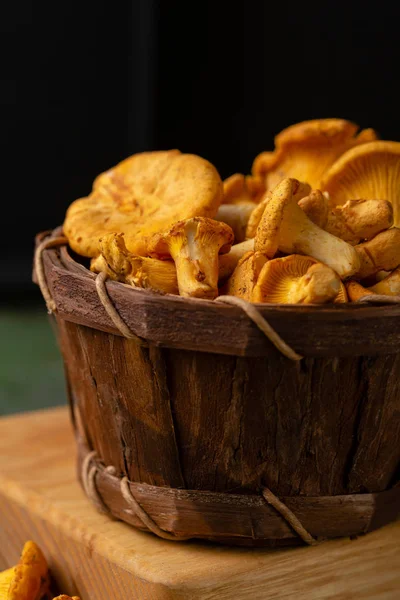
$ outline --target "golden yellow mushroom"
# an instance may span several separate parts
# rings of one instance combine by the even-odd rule
[[[139,255],[146,255],[147,239],[156,232],[165,231],[180,219],[188,219],[196,216],[215,217],[222,198],[222,182],[216,169],[212,164],[200,157],[188,154],[182,154],[177,150],[162,152],[147,152],[134,155],[98,177],[93,184],[93,189],[90,196],[74,201],[68,209],[63,227],[71,248],[81,255],[95,258],[98,254],[98,239],[111,232],[125,233],[125,242],[129,251]]]
[[[9,583],[8,590],[3,591],[3,600],[40,600],[48,591],[49,584],[48,567],[44,556],[38,546],[33,541],[29,541],[24,545],[19,563],[12,569],[12,577]]]
[[[118,281],[124,282],[126,277],[131,271],[131,258],[132,254],[127,251],[124,239],[124,234],[114,232],[103,236],[99,240],[98,244],[99,256],[91,260],[90,269],[96,273],[105,272],[109,278]]]
[[[341,279],[350,277],[360,269],[360,260],[354,248],[343,240],[332,235],[320,228],[311,221],[299,206],[295,198],[299,183],[296,179],[284,179],[273,191],[270,198],[266,204],[255,238],[255,250],[266,254],[269,258],[273,258],[278,250],[287,254],[303,254],[312,257],[334,269]]]
[[[377,283],[369,288],[370,291],[377,294],[386,295],[400,295],[400,267],[397,267],[395,270]]]
[[[342,284],[338,276],[330,267],[318,262],[310,256],[294,255],[276,259],[266,262],[262,268],[252,294],[252,301],[257,302],[291,304],[320,304],[334,301],[340,292]]]
[[[184,221],[179,221],[168,232],[154,235],[148,245],[148,252],[151,256],[163,259],[172,257],[176,266],[179,291],[181,296],[214,299],[218,293],[219,264],[218,259],[219,254],[229,252],[234,238],[231,228],[224,223],[201,217],[197,217]]]
[[[224,291],[225,294],[240,297],[250,302],[252,296],[253,290],[257,282],[261,269],[268,260],[266,256],[259,252],[251,252],[246,253],[239,261],[234,271],[226,284]]]
[[[375,293],[363,286],[358,282],[352,280],[346,283],[346,289],[348,297],[351,302],[356,302],[363,297],[368,296]]]
[[[67,595],[62,594],[53,599],[54,600],[80,600],[80,598],[76,596],[71,597]]]
[[[228,253],[219,256],[219,282],[222,283],[228,278],[230,277],[237,265],[240,259],[247,253],[254,250],[254,239],[248,239],[240,243],[233,245]]]
[[[262,177],[258,177],[250,175],[246,176],[240,173],[235,173],[223,181],[223,195],[222,204],[246,201],[258,202],[265,191],[265,185]]]
[[[8,594],[13,577],[14,577],[15,567],[12,567],[0,573],[0,600],[8,600]]]
[[[266,205],[271,197],[272,192],[270,190],[263,198],[260,202],[254,209],[249,217],[246,230],[246,238],[254,238],[263,213]],[[294,194],[294,199],[297,203],[304,197],[311,193],[311,188],[308,183],[300,182]]]
[[[381,271],[391,271],[400,265],[400,229],[393,227],[380,233],[372,239],[353,247],[360,259],[360,265],[355,275],[358,279],[362,280]]]
[[[385,200],[368,200],[364,199],[354,200],[349,200],[342,206],[332,207],[324,194],[318,190],[314,190],[311,194],[300,200],[299,205],[311,220],[321,228],[353,245],[357,244],[363,240],[369,240],[382,231],[393,225],[393,209],[391,203]]]
[[[356,136],[358,126],[348,121],[341,119],[322,119],[302,122],[293,125],[285,129],[275,137],[275,152],[263,152],[255,159],[252,169],[253,176],[264,176],[267,189],[272,189],[284,178],[291,177],[307,182],[314,188],[319,188],[322,176],[341,154],[355,145],[362,144],[377,138],[376,133],[370,129],[361,132]]]
[[[92,259],[90,268],[94,273],[105,272],[109,278],[137,287],[144,288],[163,293],[178,294],[178,287],[175,263],[171,260],[159,260],[154,258],[142,257],[129,252],[125,246],[123,234],[112,233],[102,237],[99,241],[99,249],[101,253],[97,258]]]
[[[222,204],[218,210],[215,220],[224,222],[232,228],[236,242],[240,243],[245,240],[248,221],[250,216],[258,205],[255,202],[242,200],[244,201],[237,202],[230,204]]]
[[[321,189],[329,191],[332,203],[341,205],[353,198],[362,198],[388,200],[393,204],[395,225],[400,225],[400,143],[388,141],[374,141],[349,150],[338,159],[324,176]]]

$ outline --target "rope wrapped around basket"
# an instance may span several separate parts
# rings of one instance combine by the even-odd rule
[[[134,494],[133,487],[139,485],[129,481],[127,477],[117,477],[115,466],[104,466],[95,453],[85,448],[81,453],[81,469],[80,476],[85,492],[99,511],[111,515],[116,516],[99,489],[98,480],[107,480],[117,486],[121,498],[130,511],[139,521],[142,527],[167,540],[179,541],[189,539],[188,536],[172,533],[163,529],[146,511]],[[215,302],[229,304],[240,308],[284,356],[293,361],[300,361],[303,357],[290,347],[271,326],[254,305],[240,298],[229,296],[220,296]],[[260,490],[260,496],[265,506],[271,506],[283,522],[306,544],[313,545],[319,542],[307,529],[292,509],[269,489],[265,487]],[[108,276],[104,273],[98,273],[95,281],[97,294],[105,310],[113,323],[123,336],[142,346],[148,346],[147,342],[130,330],[114,305],[107,291],[106,282]],[[63,236],[46,238],[39,244],[35,252],[35,268],[38,282],[50,314],[58,309],[47,284],[43,262],[43,252],[47,249],[68,244],[67,239]],[[360,299],[362,303],[393,304],[400,304],[400,297],[371,295]],[[384,497],[392,502],[393,490],[374,495],[381,497],[381,505]],[[182,495],[184,491],[168,488],[171,494]],[[221,495],[232,499],[232,494],[214,494],[220,500]],[[361,533],[369,529],[369,524],[356,533]],[[197,495],[212,493],[196,491]],[[386,520],[381,513],[378,521]],[[351,495],[355,499],[366,495]],[[400,496],[398,488],[396,494],[397,502]],[[147,486],[155,490],[157,486]],[[350,499],[350,495],[343,496]],[[391,511],[386,510],[388,516]]]

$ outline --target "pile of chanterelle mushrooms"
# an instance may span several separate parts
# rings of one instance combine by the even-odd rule
[[[275,137],[275,151],[261,153],[254,161],[251,175],[234,174],[223,182],[214,166],[198,156],[181,153],[177,150],[143,153],[132,156],[98,177],[89,196],[75,201],[68,210],[64,224],[64,232],[73,250],[91,259],[91,271],[106,273],[109,278],[137,287],[188,297],[214,299],[220,294],[232,295],[254,302],[277,303],[339,303],[356,300],[370,294],[400,295],[400,230],[393,225],[400,224],[400,143],[378,140],[375,131],[368,129],[357,133],[357,126],[345,120],[324,119],[294,124]]]
[[[0,600],[48,600],[53,596],[50,592],[50,577],[46,560],[40,548],[32,541],[27,541],[24,546],[18,564],[4,571],[0,572]],[[77,596],[71,597],[67,595],[60,595],[53,600],[80,600]]]

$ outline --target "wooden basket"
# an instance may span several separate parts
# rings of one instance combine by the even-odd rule
[[[294,363],[281,355],[241,309],[208,301],[160,295],[111,281],[106,283],[109,297],[129,329],[145,341],[144,346],[123,337],[111,320],[97,294],[94,274],[72,258],[66,247],[43,250],[42,257],[47,284],[55,303],[60,347],[63,355],[79,454],[79,471],[86,491],[99,508],[141,529],[175,539],[199,538],[238,545],[302,544],[289,512],[313,539],[359,535],[394,520],[399,513],[400,487],[395,486],[400,474],[400,306],[331,305],[323,306],[290,306],[256,305],[262,315],[289,345],[306,358]],[[280,500],[287,513],[268,503],[265,488]],[[129,498],[121,492],[121,480],[128,486]]]

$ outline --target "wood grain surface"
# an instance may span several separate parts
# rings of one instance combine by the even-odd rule
[[[277,356],[277,350],[239,308],[199,299],[190,299],[172,295],[162,295],[109,280],[106,285],[113,303],[132,332],[158,346],[239,356]],[[369,306],[354,303],[343,305],[256,305],[261,313],[288,344],[303,356],[312,357],[373,356],[398,352],[400,341],[400,305],[382,306]],[[47,280],[60,317],[70,321],[120,335],[107,314],[97,295],[93,274],[81,265],[66,257],[68,253],[50,249],[44,251],[43,256]]]
[[[32,538],[42,546],[55,577],[63,592],[80,594],[83,600],[137,599],[154,600],[261,600],[270,599],[323,600],[397,600],[400,588],[400,522],[354,540],[345,539],[323,543],[317,547],[280,550],[230,548],[203,543],[186,542],[178,544],[158,539],[100,514],[89,504],[76,480],[75,467],[75,446],[67,410],[62,408],[0,419],[0,567],[4,568],[16,562],[24,540]]]
[[[151,486],[226,493],[233,499],[189,498],[185,502],[167,494],[158,499],[148,491],[146,500],[141,489],[136,490],[149,513],[161,527],[177,535],[252,545],[269,544],[268,540],[283,539],[298,544],[299,539],[282,519],[276,519],[259,495],[264,486],[289,504],[313,536],[334,537],[368,531],[371,523],[386,523],[394,518],[384,499],[352,498],[330,504],[329,511],[321,499],[317,512],[301,503],[301,497],[336,496],[382,492],[395,484],[400,457],[400,377],[400,354],[371,357],[305,359],[299,364],[280,357],[239,357],[165,348],[139,346],[132,340],[70,322],[58,316],[59,342],[65,362],[71,400],[77,424],[77,433],[105,464],[115,466],[118,476],[127,476],[130,481]],[[128,513],[117,484],[106,477],[98,477],[104,498],[114,515],[140,526],[140,522]],[[257,494],[256,502],[246,502],[249,494]]]

